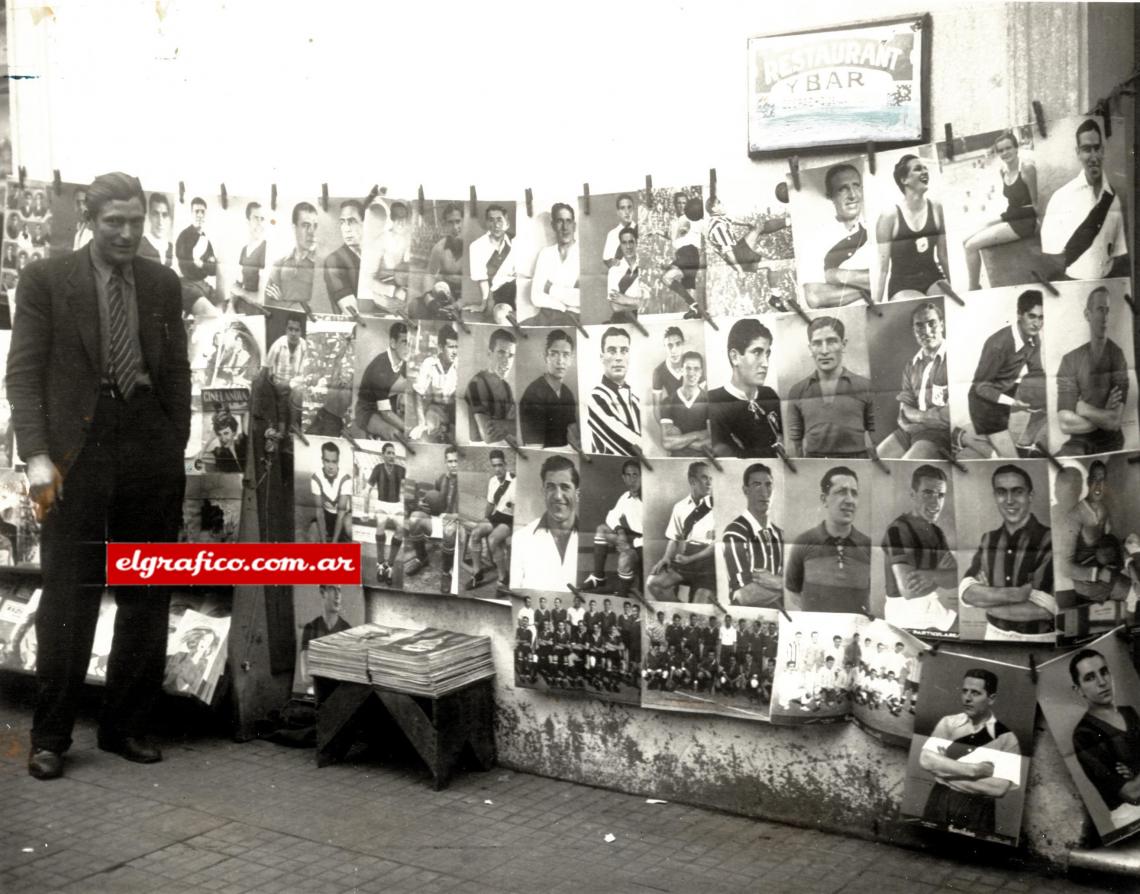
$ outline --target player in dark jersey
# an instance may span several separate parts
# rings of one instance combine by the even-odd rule
[[[374,489],[378,498],[375,511],[376,531],[375,538],[377,554],[376,565],[377,582],[383,584],[392,582],[392,567],[395,563],[402,543],[405,520],[403,497],[403,485],[406,474],[406,467],[396,464],[394,444],[384,443],[381,449],[381,461],[374,466],[368,480],[364,506],[365,515],[369,515],[372,495]],[[385,544],[390,535],[391,543],[386,557]]]
[[[397,322],[388,327],[389,348],[370,361],[365,369],[358,386],[355,410],[355,426],[365,435],[372,438],[395,439],[405,431],[404,411],[402,406],[403,394],[407,387],[407,359],[411,352],[407,323]]]
[[[731,382],[708,392],[710,433],[714,452],[717,456],[746,458],[753,457],[774,457],[784,452],[781,444],[782,428],[779,395],[764,384],[769,366],[773,336],[764,324],[753,318],[742,318],[733,325],[728,336],[728,358],[733,370]]]

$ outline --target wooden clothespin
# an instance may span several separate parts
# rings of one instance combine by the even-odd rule
[[[583,192],[582,196],[583,204],[583,212],[585,216],[590,216],[590,190],[588,182],[583,182]]]
[[[302,431],[299,425],[295,425],[290,428],[290,433],[301,441],[303,445],[307,447],[310,446],[310,442]]]
[[[796,191],[801,191],[800,167],[799,156],[793,155],[788,158],[789,170],[793,185]]]
[[[713,318],[708,315],[707,311],[698,304],[695,308],[700,315],[702,319],[716,331],[719,332],[719,327]]]
[[[1028,669],[1031,681],[1036,685],[1039,679],[1037,663],[1035,655],[1031,652],[1028,657],[1029,659],[1029,664]]]
[[[506,442],[520,459],[526,460],[527,456],[525,452],[514,437],[508,434],[505,438]]]
[[[179,204],[185,204],[185,185],[184,181],[179,181],[178,187],[179,195]],[[21,186],[23,181],[21,175]]]
[[[645,178],[645,188],[647,196],[647,201],[652,202],[653,184],[652,174],[647,174]]]
[[[524,194],[525,200],[526,210],[528,218],[533,218],[533,193],[532,189],[527,187]]]
[[[471,334],[471,331],[467,324],[464,320],[461,312],[457,310],[455,317],[448,317],[448,322],[454,323],[466,334]]]
[[[929,647],[926,654],[933,655],[937,655],[941,646],[942,642],[941,640],[935,640]]]
[[[784,299],[785,304],[793,310],[801,319],[804,323],[810,325],[811,321],[811,317],[808,316],[796,298],[789,296]]]
[[[399,441],[409,455],[416,455],[416,452],[410,441],[404,433],[397,431],[393,432],[397,441]]]
[[[714,200],[717,196],[717,175],[716,168],[714,167],[709,169],[709,198]]]
[[[347,440],[354,450],[362,450],[359,444],[352,435],[347,425],[342,430],[341,437],[346,440]]]
[[[373,185],[364,199],[363,203],[366,208],[370,206],[372,203],[381,193],[380,187],[377,185]]]
[[[321,184],[321,196],[320,203],[323,211],[327,212],[329,205],[328,186],[327,182]]]
[[[1034,445],[1050,462],[1059,472],[1066,468],[1062,462],[1053,454],[1049,451],[1045,445],[1039,442]]]
[[[1129,457],[1128,462],[1130,464],[1136,464],[1140,463],[1140,453],[1139,453]]]
[[[53,184],[56,196],[60,196],[62,192],[62,181],[60,169],[54,169],[53,174]]]
[[[777,454],[788,469],[794,474],[798,474],[798,469],[792,460],[788,455],[783,445],[777,443],[774,447]]]
[[[1041,276],[1041,274],[1036,270],[1032,270],[1031,274],[1037,283],[1041,285],[1049,294],[1055,297],[1060,295],[1060,293],[1054,285],[1053,283]]]
[[[868,170],[869,174],[873,176],[876,174],[876,156],[875,141],[868,141],[866,144],[866,150]]]
[[[877,316],[882,317],[882,311],[872,299],[869,293],[862,292],[862,299],[869,309],[872,312]]]
[[[869,447],[867,452],[871,461],[879,470],[888,475],[891,474],[890,469],[883,459],[878,455],[877,450],[873,447]]]
[[[1134,300],[1129,293],[1124,293],[1122,297],[1126,303],[1127,303],[1134,315],[1136,314],[1136,306]]]
[[[471,213],[472,217],[477,217],[478,213],[477,208],[477,191],[475,185],[471,185],[469,190]]]
[[[793,623],[793,619],[792,619],[785,606],[781,604],[778,609],[780,613],[789,623]]]
[[[947,452],[942,455],[943,459],[951,464],[956,469],[964,474],[968,473],[967,467],[962,462],[956,458],[952,452]]]
[[[945,153],[948,161],[953,161],[955,153],[953,127],[951,123],[946,123],[944,127],[946,148]]]
[[[228,210],[228,195],[226,185],[221,182],[219,191],[220,199],[220,203],[223,210]]]
[[[946,279],[938,280],[938,284],[941,288],[944,294],[948,296],[961,306],[965,306],[965,301],[959,296]]]
[[[277,211],[277,183],[271,183],[270,200],[271,211]]]
[[[700,449],[703,454],[710,462],[718,472],[723,472],[723,467],[713,451],[707,446],[705,446]]]
[[[631,317],[629,324],[639,331],[643,336],[648,337],[649,335],[648,331],[640,321],[635,311]]]
[[[577,330],[585,338],[590,338],[589,333],[585,328],[581,322],[579,315],[571,313],[570,315]]]
[[[520,326],[514,313],[509,311],[506,316],[508,323],[518,336],[519,338],[524,339],[528,338],[528,335],[524,329]]]
[[[1037,100],[1033,100],[1031,105],[1039,134],[1043,138],[1048,136],[1042,102]]]
[[[1129,643],[1133,642],[1134,636],[1132,630],[1125,623],[1115,628],[1114,631],[1115,636]]]
[[[355,323],[363,328],[367,328],[367,325],[364,319],[355,307],[350,306],[347,310],[347,315],[351,317]]]
[[[635,445],[632,447],[634,459],[635,457],[645,469],[652,472],[653,468],[644,454],[640,447]]]
[[[317,319],[311,308],[309,302],[305,302],[298,302],[310,322],[316,322]]]
[[[592,457],[584,451],[579,443],[573,439],[568,438],[568,442],[571,447],[578,455],[583,462],[588,463],[592,463]]]
[[[425,215],[425,194],[422,184],[418,186],[417,195],[417,203],[419,215],[422,219]]]
[[[1111,97],[1106,97],[1098,102],[1096,113],[1103,119],[1103,134],[1106,141],[1112,137],[1112,126]]]

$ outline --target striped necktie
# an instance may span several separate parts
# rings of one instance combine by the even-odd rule
[[[138,382],[141,360],[136,344],[132,338],[123,294],[124,288],[123,272],[116,266],[112,271],[107,290],[109,329],[109,375],[125,401],[130,398]]]

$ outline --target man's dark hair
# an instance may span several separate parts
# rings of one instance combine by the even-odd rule
[[[160,204],[165,205],[168,213],[170,212],[170,200],[164,193],[156,192],[151,194],[147,203],[147,209],[149,213],[156,204]],[[89,212],[91,207],[88,202],[86,206]]]
[[[834,198],[834,181],[841,174],[849,171],[855,174],[862,180],[862,176],[859,170],[853,165],[849,163],[840,163],[829,168],[825,176],[825,197],[829,199]]]
[[[915,469],[912,475],[911,482],[911,486],[912,490],[917,490],[923,478],[946,482],[947,478],[945,472],[941,469],[935,466],[928,464],[922,464]]]
[[[561,202],[557,202],[552,205],[551,212],[550,211],[552,222],[560,210],[564,209],[569,211],[572,220],[576,220],[576,214],[574,209],[569,204]]]
[[[821,493],[827,495],[830,491],[831,484],[835,478],[846,475],[852,477],[858,482],[858,477],[855,471],[845,466],[836,466],[828,470],[821,479]]]
[[[503,342],[513,344],[517,344],[517,338],[513,333],[500,327],[491,334],[488,345],[488,350],[493,351],[498,343]]]
[[[389,208],[389,215],[390,219],[397,217],[395,213],[398,210],[402,212],[405,219],[410,214],[408,206],[406,203],[399,201],[393,201]]]
[[[663,340],[667,340],[674,337],[679,338],[683,343],[685,340],[685,336],[683,330],[679,327],[674,325],[669,327],[664,331]]]
[[[750,345],[758,338],[766,338],[770,345],[773,340],[771,331],[759,320],[751,317],[745,317],[738,320],[730,329],[727,344],[727,350],[730,354],[734,350],[741,354],[745,353]]]
[[[1003,130],[994,141],[994,148],[997,149],[997,144],[1004,140],[1008,140],[1012,143],[1015,150],[1021,144],[1017,142],[1017,138],[1014,134],[1012,130]]]
[[[682,355],[681,360],[682,366],[688,361],[692,359],[697,360],[701,365],[703,371],[704,368],[704,362],[703,357],[698,351],[687,351]]]
[[[1091,648],[1083,648],[1073,655],[1069,663],[1069,670],[1072,681],[1074,685],[1079,685],[1079,679],[1078,664],[1082,661],[1092,658],[1099,658],[1107,664],[1107,661],[1101,653]]]
[[[409,331],[408,325],[401,321],[393,323],[389,328],[388,333],[390,345],[399,340],[402,336],[407,335]]]
[[[621,472],[623,476],[628,468],[632,467],[640,471],[640,461],[632,459],[627,459],[622,465]]]
[[[631,195],[627,193],[623,193],[618,195],[615,201],[615,208],[620,206],[621,202],[624,200],[628,200],[632,203],[636,205],[635,201]]]
[[[703,206],[699,197],[694,196],[688,199],[685,204],[684,211],[684,216],[689,220],[693,222],[700,221],[703,217]]]
[[[463,209],[460,204],[453,202],[448,202],[444,207],[442,213],[442,217],[444,220],[454,211],[458,211],[462,217],[463,213]]]
[[[605,330],[602,336],[601,343],[602,350],[605,350],[607,339],[613,337],[622,337],[632,342],[631,336],[626,330],[619,327],[611,326]]]
[[[437,332],[437,343],[440,348],[444,347],[445,343],[450,340],[458,341],[458,335],[454,328],[449,324],[443,324]]]
[[[998,678],[993,672],[986,669],[978,668],[973,668],[966,671],[963,675],[963,680],[967,678],[973,678],[981,680],[988,695],[993,696],[998,690]]]
[[[934,310],[940,320],[944,325],[945,319],[943,309],[937,301],[926,301],[919,304],[914,310],[911,318],[912,324],[919,314],[927,310]]]
[[[843,323],[840,319],[829,316],[821,316],[812,319],[807,328],[807,334],[809,343],[813,334],[821,328],[832,328],[841,339],[845,339],[845,327]]]
[[[298,202],[293,208],[293,226],[297,226],[297,222],[301,219],[301,214],[316,214],[318,210],[307,202]]]
[[[339,210],[343,213],[346,208],[350,208],[355,210],[362,221],[364,220],[365,214],[364,204],[359,200],[350,198],[341,202]]]
[[[766,474],[770,477],[774,477],[770,468],[766,465],[762,463],[752,463],[745,469],[742,479],[742,486],[748,486],[750,477],[754,474],[762,473]]]
[[[574,343],[570,336],[562,329],[555,329],[548,333],[545,343],[545,351],[549,351],[554,344],[559,341],[565,341],[570,344],[572,351],[574,348]]]
[[[219,433],[224,429],[228,428],[237,433],[239,429],[238,423],[235,417],[229,413],[223,413],[214,417],[213,426],[215,433]]]
[[[339,458],[340,452],[339,446],[335,443],[330,441],[331,442],[325,442],[321,447],[322,457],[325,452],[330,452],[334,454]]]
[[[626,225],[621,228],[618,234],[619,244],[621,237],[627,234],[631,235],[636,241],[638,238],[637,226],[633,225]]]
[[[580,476],[577,468],[571,460],[564,456],[555,454],[549,457],[545,460],[540,470],[540,479],[544,484],[548,474],[553,474],[565,470],[570,470],[573,483],[576,488],[580,483]]]
[[[1036,289],[1027,289],[1018,295],[1017,304],[1017,314],[1021,315],[1028,312],[1034,307],[1043,306],[1043,291]]]
[[[89,221],[97,219],[103,206],[110,201],[128,201],[137,197],[145,208],[147,199],[141,183],[137,178],[122,172],[112,172],[96,177],[88,187],[86,204]]]
[[[707,468],[707,463],[703,461],[698,461],[690,464],[687,471],[687,479],[690,481],[694,480],[699,474],[701,469]]]
[[[249,220],[254,210],[261,208],[261,204],[256,201],[252,201],[247,204],[245,210],[245,218]]]
[[[488,456],[489,461],[494,461],[496,458],[505,462],[505,453],[500,449],[496,448],[491,450]]]
[[[1099,459],[1096,459],[1090,464],[1087,475],[1087,482],[1091,484],[1095,473],[1099,470],[1107,476],[1107,466],[1105,462]]]
[[[1021,467],[1011,464],[1003,464],[994,470],[991,477],[991,488],[995,485],[997,477],[1004,474],[1015,474],[1021,477],[1025,484],[1029,492],[1033,492],[1033,485],[1032,480],[1028,472]]]
[[[197,196],[192,198],[190,203],[191,209],[199,205],[204,209],[208,207],[205,199]]]
[[[497,211],[503,214],[503,216],[509,220],[509,215],[506,209],[503,205],[496,203],[492,203],[485,208],[484,213],[484,221],[492,211]]]
[[[1083,133],[1092,131],[1096,133],[1103,144],[1103,136],[1101,128],[1098,122],[1092,118],[1088,118],[1081,123],[1078,127],[1075,134],[1075,138],[1078,148],[1080,144],[1080,137]]]
[[[448,445],[445,450],[445,458],[452,455],[459,456],[459,450],[457,446],[453,445]]]
[[[905,192],[905,188],[902,182],[908,174],[910,162],[919,159],[917,155],[908,153],[902,156],[896,163],[892,172],[893,179],[900,191]]]
[[[1093,288],[1086,297],[1085,307],[1086,311],[1090,307],[1093,297],[1098,294],[1103,293],[1107,295],[1109,294],[1109,290],[1104,285],[1100,285]]]

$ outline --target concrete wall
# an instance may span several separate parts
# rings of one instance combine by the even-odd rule
[[[361,192],[378,182],[393,194],[464,195],[472,182],[482,195],[521,199],[524,187],[573,198],[586,180],[595,194],[629,189],[651,172],[658,183],[699,181],[715,166],[723,183],[741,177],[767,191],[783,178],[784,163],[746,159],[744,37],[846,22],[852,6],[813,0],[771,8],[748,2],[621,4],[589,0],[571,4],[500,2],[491,26],[479,5],[322,3],[319,8],[279,2],[119,3],[113,32],[101,4],[59,0],[50,6],[19,0],[8,6],[13,69],[40,77],[13,83],[15,150],[33,179],[60,168],[64,179],[82,181],[105,169],[131,169],[150,186],[225,182],[231,194],[259,192],[270,182],[316,191],[327,180],[332,195]],[[480,603],[376,593],[373,619],[403,625],[432,625],[493,636],[498,674],[498,749],[502,764],[543,774],[744,813],[913,843],[922,840],[896,823],[905,770],[905,751],[885,746],[850,725],[795,729],[626,708],[572,697],[551,698],[513,687],[509,611]],[[1133,5],[930,3],[933,25],[932,123],[936,139],[948,121],[960,136],[1029,119],[1031,100],[1040,99],[1050,120],[1083,111],[1133,68]],[[1084,811],[1053,744],[1042,728],[1037,737],[1025,814],[1025,847],[1057,862],[1084,836]],[[913,4],[875,0],[857,7],[865,19],[912,13]],[[137,126],[108,132],[107,102],[139,117]],[[989,657],[1027,664],[1024,649],[984,650]]]

